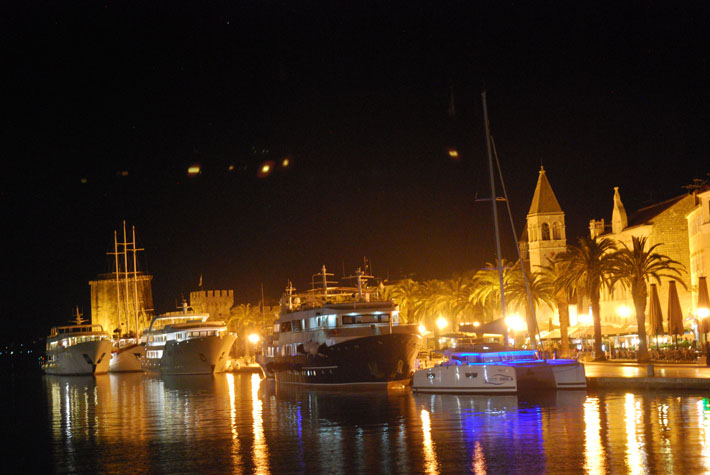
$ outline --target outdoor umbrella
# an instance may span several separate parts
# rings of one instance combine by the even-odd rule
[[[678,295],[675,281],[669,281],[669,292],[667,316],[668,320],[668,333],[676,336],[675,337],[676,349],[678,346],[678,341],[677,336],[684,333],[682,311]]]
[[[658,336],[664,334],[662,311],[656,284],[651,284],[649,319],[649,336],[656,336],[656,345],[658,350]]]
[[[710,332],[710,315],[708,315],[708,311],[710,308],[710,299],[708,295],[708,290],[706,281],[706,277],[699,277],[698,288],[698,300],[696,310],[699,316],[703,317],[701,324],[702,333],[706,334],[706,341],[707,339],[707,333]]]

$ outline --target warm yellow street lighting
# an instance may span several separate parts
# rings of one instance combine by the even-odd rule
[[[478,327],[480,326],[480,322],[476,321],[474,321],[473,324],[474,327]]]
[[[520,331],[525,329],[524,325],[525,325],[524,321],[520,315],[516,313],[505,318],[505,322],[508,328],[509,328],[516,332]]]
[[[443,329],[448,326],[448,323],[446,319],[442,316],[441,316],[437,319],[436,324],[439,329]]]
[[[625,305],[620,305],[616,310],[617,313],[620,317],[625,318],[629,317],[631,314],[631,309],[629,306]]]
[[[253,344],[255,344],[259,342],[260,338],[261,337],[257,334],[250,334],[248,337],[249,342]]]
[[[425,326],[422,324],[420,324],[418,328],[419,331],[421,335],[425,335],[425,334],[429,333]]]

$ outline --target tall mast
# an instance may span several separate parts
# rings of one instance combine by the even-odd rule
[[[114,230],[114,246],[115,264],[116,286],[117,308],[117,319],[119,330],[121,326],[121,313],[120,309],[121,305],[120,292],[120,270],[118,256],[119,256],[118,247],[117,236],[117,232],[118,231]],[[121,336],[119,332],[119,338]]]
[[[497,265],[499,280],[501,301],[502,315],[504,320],[506,316],[506,304],[505,299],[500,240],[497,207],[497,200],[494,175],[493,168],[493,164],[487,106],[486,97],[486,91],[481,92],[482,98],[482,102],[487,150],[489,169],[491,193],[491,198],[495,235],[497,259]],[[505,343],[507,347],[507,335]]]
[[[136,247],[135,226],[132,226],[132,233],[133,255],[133,280],[134,302],[134,315],[135,331],[134,336],[137,340],[139,331],[138,324],[138,306],[137,277],[137,267],[136,254],[138,250]]]
[[[127,256],[128,252],[128,246],[126,230],[126,223],[123,219],[123,240],[124,238],[123,247],[124,264],[125,276],[125,293],[126,315],[126,332],[130,332],[130,320],[128,316],[129,312],[129,294],[128,281],[129,277],[128,258]]]

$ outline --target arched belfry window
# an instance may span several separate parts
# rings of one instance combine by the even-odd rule
[[[553,239],[556,240],[560,240],[561,238],[561,226],[559,222],[555,222],[553,225]]]
[[[548,223],[543,223],[541,227],[541,239],[544,240],[550,240],[550,228]]]

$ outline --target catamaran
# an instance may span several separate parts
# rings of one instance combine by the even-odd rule
[[[476,345],[470,348],[459,348],[446,352],[447,360],[432,368],[419,370],[413,375],[412,391],[473,393],[480,392],[511,392],[542,389],[586,389],[586,380],[584,366],[576,360],[549,360],[541,358],[535,347],[537,328],[528,328],[532,349],[510,349],[503,346],[489,343]],[[490,134],[485,90],[482,94],[482,99],[491,191],[491,198],[495,236],[502,316],[506,315],[505,295],[503,282],[501,250],[496,191],[493,167],[492,148],[493,144]],[[516,235],[507,195],[503,200],[507,205],[514,236]],[[534,306],[530,299],[530,308],[533,313],[531,320],[535,321]],[[525,285],[528,286],[526,272],[521,264]],[[518,248],[518,256],[522,264],[522,257]]]

